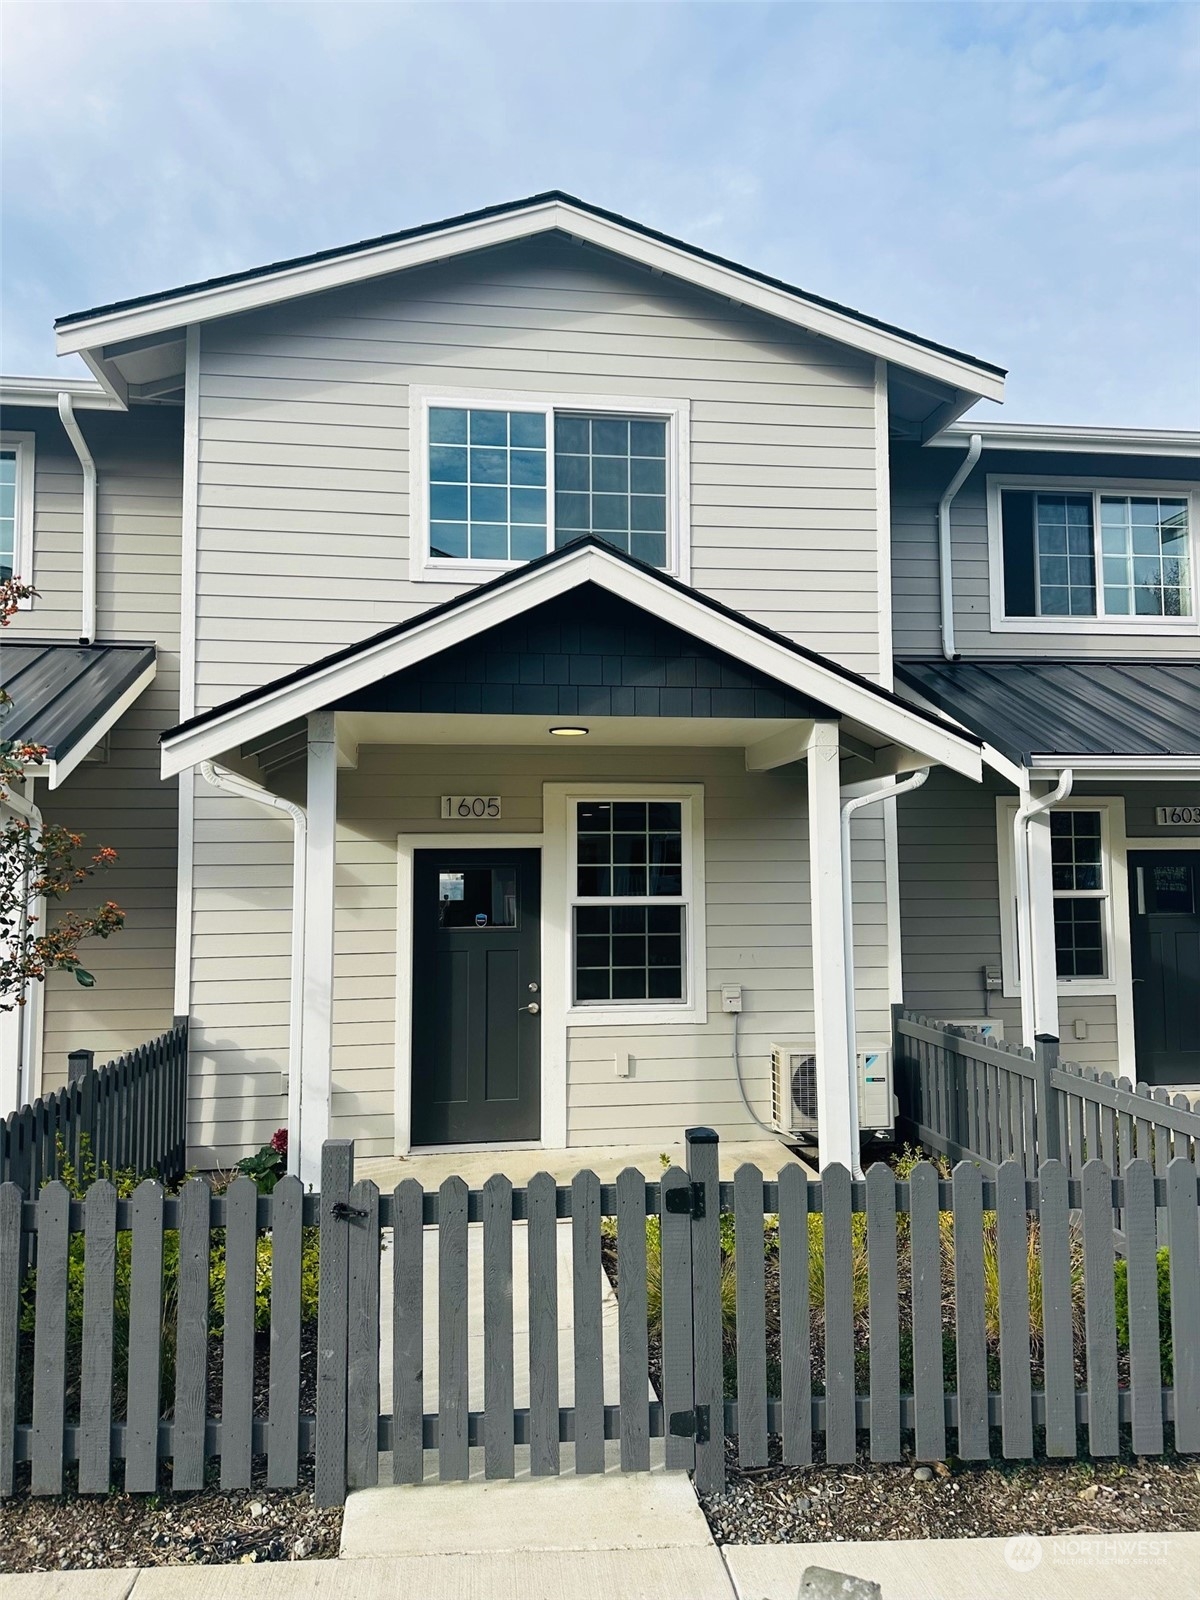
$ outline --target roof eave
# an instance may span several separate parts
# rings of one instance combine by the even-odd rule
[[[962,441],[977,432],[981,435],[984,449],[993,450],[1196,458],[1200,463],[1200,432],[1192,430],[1125,429],[1081,426],[1056,426],[1010,422],[987,424],[957,420],[947,424],[937,435],[926,440],[929,445],[961,447]]]
[[[288,298],[312,294],[556,230],[825,337],[986,399],[1003,399],[1004,372],[964,354],[938,348],[788,288],[607,213],[599,213],[558,196],[546,196],[520,208],[472,215],[418,234],[389,239],[325,259],[311,259],[235,281],[217,282],[143,303],[117,305],[55,326],[58,354],[80,353],[98,360],[103,345],[259,309]]]

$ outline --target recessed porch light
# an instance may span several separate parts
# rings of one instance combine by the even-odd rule
[[[588,735],[589,729],[585,727],[574,725],[553,726],[548,730],[551,735],[563,737],[578,737]]]

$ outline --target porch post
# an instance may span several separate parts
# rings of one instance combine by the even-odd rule
[[[329,1137],[331,1061],[337,766],[334,712],[322,711],[308,717],[307,786],[306,903],[304,949],[303,1043],[301,1061],[300,1176],[305,1185],[319,1188],[322,1143]]]
[[[821,1168],[837,1162],[852,1171],[858,1154],[853,1148],[853,1064],[849,1059],[843,885],[846,868],[842,852],[839,724],[835,721],[815,721],[807,746],[809,857],[819,1156]]]
[[[1050,810],[1032,816],[1027,825],[1029,896],[1032,992],[1023,1008],[1023,1045],[1032,1049],[1037,1039],[1059,1039],[1058,981],[1054,921]],[[1027,1012],[1029,1028],[1024,1030]]]

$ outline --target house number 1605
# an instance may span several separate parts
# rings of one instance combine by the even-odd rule
[[[466,795],[442,795],[441,800],[441,818],[449,820],[496,820],[501,818],[501,799],[496,796]]]

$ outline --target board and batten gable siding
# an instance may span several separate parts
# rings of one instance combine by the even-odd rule
[[[67,1052],[91,1047],[103,1061],[167,1029],[172,1019],[177,843],[177,783],[159,778],[159,734],[178,720],[182,463],[182,415],[173,408],[139,408],[128,414],[81,411],[77,420],[97,464],[97,637],[103,642],[154,642],[158,649],[156,678],[110,732],[106,759],[81,763],[57,791],[37,785],[43,819],[83,832],[88,850],[107,844],[118,850],[118,862],[75,893],[87,907],[110,897],[126,911],[125,928],[109,940],[85,945],[84,963],[96,976],[96,987],[86,991],[65,974],[50,974],[45,989],[43,1083],[50,1090],[65,1081]],[[33,581],[39,593],[32,606],[13,617],[6,636],[77,641],[80,628],[82,533],[82,471],[55,412],[47,408],[5,408],[4,428],[36,433]]]
[[[557,237],[515,245],[215,323],[202,329],[199,362],[197,691],[200,711],[462,591],[466,584],[409,582],[408,455],[409,385],[562,395],[668,396],[690,401],[692,582],[700,589],[868,675],[879,672],[874,363],[863,355]]]
[[[1020,1044],[1020,1001],[997,992],[985,996],[983,967],[1001,965],[1001,918],[996,810],[996,796],[1014,792],[985,771],[985,781],[977,786],[943,769],[934,769],[924,787],[897,800],[900,892],[900,911],[904,1005],[939,1020],[981,1019],[987,1013],[1004,1023],[1006,1039]],[[1118,1072],[1116,1002],[1112,995],[1073,995],[1060,993],[1060,1025],[1064,1055],[1083,1066]],[[1086,1023],[1087,1039],[1073,1037],[1076,1018]]]
[[[408,832],[463,839],[462,827],[438,819],[440,794],[470,789],[502,796],[504,834],[540,833],[546,781],[704,783],[708,1023],[571,1028],[568,1047],[568,1137],[576,1146],[675,1139],[681,1122],[711,1123],[726,1137],[750,1137],[755,1131],[740,1101],[732,1059],[732,1019],[720,1011],[720,984],[743,984],[745,1007],[739,1031],[747,1090],[760,1116],[770,1118],[770,1043],[813,1038],[805,771],[803,765],[750,776],[740,750],[597,751],[363,746],[357,768],[340,772],[333,1039],[332,1136],[353,1138],[362,1155],[388,1155],[393,1150],[398,920],[412,913],[397,904],[397,835]],[[216,808],[238,803],[204,795],[198,803],[197,850],[205,881],[197,890],[196,1012],[189,1141],[193,1161],[224,1164],[273,1133],[285,1111],[290,844],[287,829],[266,813],[240,818],[245,835],[230,855],[227,823]],[[882,823],[868,814],[854,828],[859,1033],[864,1044],[887,1042],[889,1010]],[[289,797],[303,798],[300,766],[287,770]],[[617,1050],[632,1057],[629,1077],[616,1075]]]
[[[1090,633],[1086,630],[993,630],[991,616],[991,584],[999,585],[1000,575],[990,571],[986,489],[988,476],[1048,477],[1083,486],[1098,479],[1191,483],[1200,482],[1200,462],[1178,459],[985,450],[951,506],[955,646],[964,657],[1005,656],[1091,656],[1113,659],[1159,655],[1195,659],[1200,657],[1200,638],[1166,633]],[[941,655],[937,507],[966,450],[961,451],[893,443],[891,451],[891,522],[894,650],[898,658],[937,657]]]

